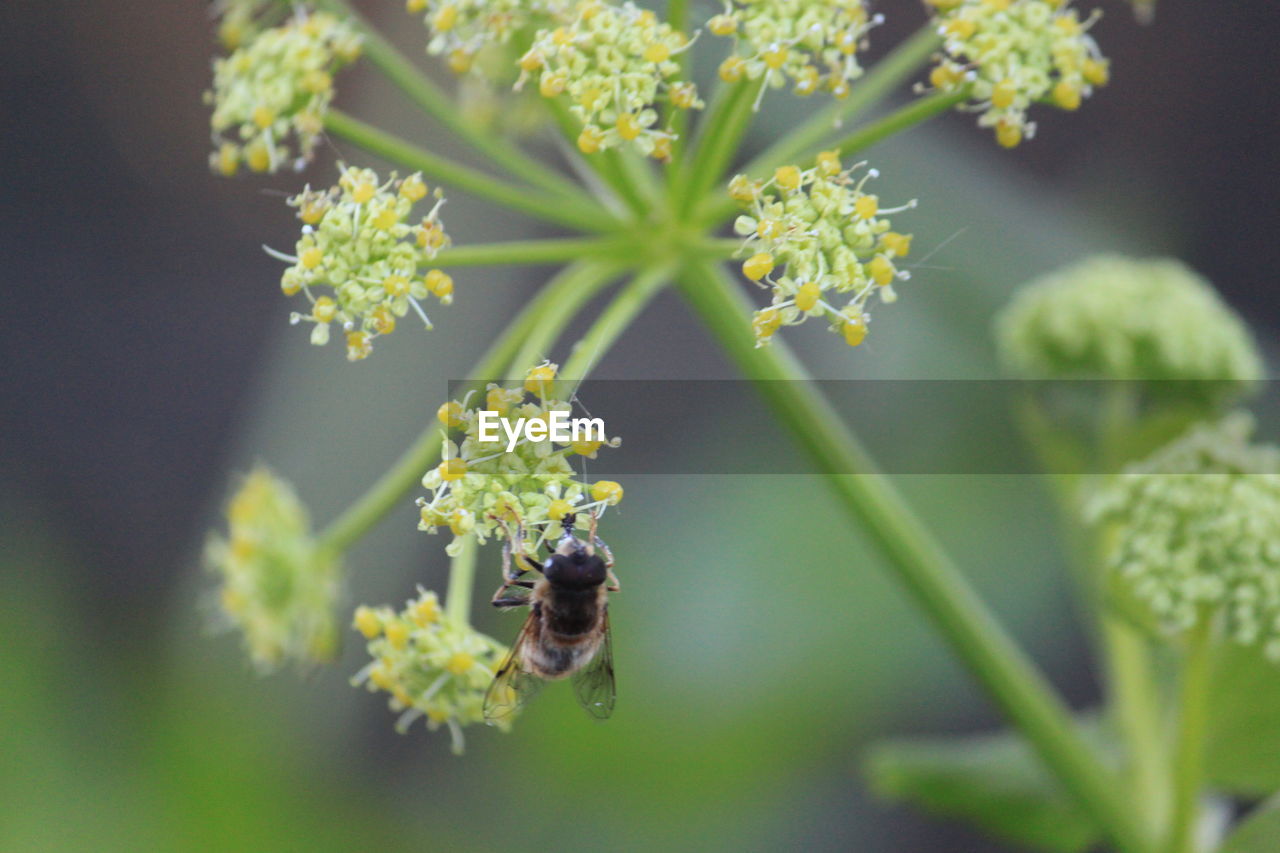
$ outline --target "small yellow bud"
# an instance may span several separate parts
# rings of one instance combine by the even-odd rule
[[[404,179],[399,188],[399,194],[404,198],[411,202],[415,203],[425,197],[428,192],[428,188],[421,176],[415,173]]]
[[[544,97],[553,97],[563,93],[567,84],[567,75],[563,73],[557,73],[555,74],[544,74],[541,79],[539,85],[540,94]]]
[[[766,276],[774,269],[775,263],[773,256],[769,253],[763,252],[752,256],[743,263],[742,270],[744,275],[753,281],[757,281]]]
[[[842,333],[847,345],[854,347],[860,345],[865,339],[867,332],[867,328],[865,316],[855,308],[845,310],[846,319],[842,326]]]
[[[1071,111],[1078,109],[1081,104],[1082,94],[1078,86],[1064,80],[1057,83],[1052,90],[1052,97],[1057,106],[1064,110]]]
[[[591,125],[587,125],[582,131],[577,141],[578,149],[585,154],[593,154],[600,150],[601,145],[603,142],[603,134],[599,129]]]
[[[838,150],[821,151],[817,156],[817,163],[818,169],[823,175],[830,176],[837,174],[841,171],[842,165],[840,159]]]
[[[634,115],[627,113],[620,113],[616,121],[616,127],[621,138],[628,141],[636,139],[640,134],[642,127]]]
[[[874,195],[864,195],[857,198],[854,203],[854,212],[861,219],[868,220],[874,217],[879,210],[878,203],[878,197]]]
[[[934,88],[941,89],[947,89],[958,83],[962,78],[962,72],[955,67],[949,64],[943,64],[935,67],[930,73],[930,83]]]
[[[313,305],[312,316],[317,322],[324,323],[328,323],[332,321],[336,313],[337,307],[335,301],[331,298],[327,296],[320,296]]]
[[[545,57],[535,49],[531,49],[523,55],[519,61],[519,66],[523,71],[532,73],[545,65]]]
[[[384,304],[380,304],[373,309],[370,314],[374,330],[381,335],[391,334],[394,330],[396,325],[396,320],[392,312],[388,306]]]
[[[600,441],[573,441],[570,446],[573,451],[580,455],[592,457],[604,443]]]
[[[376,193],[376,187],[371,181],[362,181],[354,186],[351,190],[352,200],[358,204],[363,204],[371,200]]]
[[[371,219],[371,223],[374,228],[383,231],[388,231],[398,223],[398,217],[396,211],[393,207],[386,207],[377,212]]]
[[[470,532],[474,527],[475,520],[472,512],[462,508],[457,508],[451,513],[448,521],[448,525],[451,531],[456,536],[463,536]]]
[[[458,15],[458,11],[457,7],[451,4],[446,4],[439,9],[435,15],[431,23],[432,28],[439,32],[446,32],[452,29],[456,24]]]
[[[392,648],[398,650],[402,650],[407,647],[409,636],[409,628],[401,621],[396,619],[388,622],[385,626],[384,631],[385,635]]]
[[[451,401],[441,405],[437,412],[437,417],[440,422],[448,428],[455,428],[461,426],[463,422],[464,409],[460,403],[456,401]]]
[[[867,271],[872,280],[881,286],[889,285],[895,277],[896,269],[890,260],[884,255],[877,254],[867,263]]]
[[[369,671],[369,680],[378,687],[387,691],[391,691],[398,688],[389,672],[380,664]]]
[[[800,186],[802,178],[801,171],[795,166],[789,165],[780,167],[775,172],[774,179],[778,186],[785,191],[791,191],[795,190]]]
[[[807,312],[813,309],[817,304],[821,296],[821,289],[816,281],[809,281],[799,287],[795,297],[795,305],[797,309],[803,312]]]
[[[770,307],[757,312],[753,317],[752,324],[756,337],[762,339],[767,339],[773,335],[781,325],[781,314],[776,308]]]
[[[745,175],[739,174],[734,177],[730,182],[728,188],[730,196],[735,200],[741,202],[752,202],[757,196],[758,192],[758,188],[755,182],[751,180]]]
[[[440,611],[437,600],[433,597],[428,597],[415,602],[412,608],[412,618],[419,627],[427,627],[438,620]]]
[[[445,669],[449,672],[455,675],[461,675],[466,673],[471,670],[475,663],[474,657],[468,653],[459,651],[452,654],[445,664]]]
[[[376,611],[366,606],[360,606],[355,610],[353,625],[358,630],[368,639],[373,639],[381,633],[382,627],[381,620]]]
[[[427,5],[427,0],[406,0],[406,11],[411,14],[421,12],[425,10]]]
[[[910,251],[912,236],[890,231],[881,235],[880,240],[880,245],[883,250],[890,252],[896,257],[907,257]]]
[[[660,42],[656,42],[646,47],[643,54],[645,60],[656,64],[666,61],[670,55],[670,48],[665,44]]]
[[[563,499],[557,499],[550,502],[547,510],[549,518],[554,521],[560,521],[568,515],[574,512],[573,506],[567,501]]]
[[[409,292],[409,280],[403,275],[394,274],[386,277],[383,281],[382,285],[386,295],[396,298],[407,296]]]
[[[1091,84],[1097,86],[1105,86],[1109,81],[1109,64],[1107,60],[1090,59],[1085,60],[1082,69],[1082,74],[1086,81]]]
[[[693,83],[683,82],[674,85],[671,90],[671,101],[674,106],[680,109],[689,109],[693,107],[697,99],[697,92],[696,87]]]
[[[474,63],[474,54],[462,48],[458,48],[450,52],[447,62],[451,70],[456,74],[463,74],[471,69]]]
[[[349,361],[358,361],[368,357],[372,351],[372,342],[369,334],[358,329],[347,333],[345,338],[347,350],[346,354]]]
[[[780,46],[763,52],[762,58],[765,63],[770,69],[775,70],[781,69],[788,59],[790,51],[786,46]]]
[[[995,85],[992,90],[991,99],[992,105],[998,109],[1006,109],[1012,105],[1017,94],[1017,89],[1016,85],[1012,80],[1004,79]]]
[[[467,466],[464,460],[460,458],[454,457],[441,462],[437,469],[442,479],[447,482],[455,481],[460,479],[467,473]]]
[[[224,142],[219,148],[216,157],[216,168],[219,173],[228,177],[235,175],[239,168],[240,156],[239,148],[234,143]]]
[[[439,269],[431,269],[424,278],[424,284],[428,291],[443,301],[453,293],[454,283],[451,276]]]
[[[305,269],[313,269],[320,265],[323,260],[323,252],[318,246],[310,246],[301,252],[299,259],[301,266]]]
[[[616,505],[622,500],[623,494],[623,489],[621,485],[613,481],[602,480],[597,482],[591,486],[591,495],[593,500],[606,502],[609,505]]]
[[[655,137],[651,156],[655,159],[664,162],[671,160],[672,150],[672,138],[667,135]]]
[[[715,35],[720,36],[727,36],[732,34],[737,30],[738,26],[737,20],[733,16],[726,14],[718,14],[709,20],[707,25],[709,30]]]
[[[776,239],[782,236],[783,230],[783,224],[777,220],[767,219],[761,219],[757,225],[756,232],[758,237],[765,240],[769,240]]]
[[[973,36],[976,30],[976,24],[971,20],[964,18],[957,18],[948,22],[945,26],[945,35],[964,41]]]
[[[245,149],[245,162],[253,172],[265,172],[271,167],[271,156],[266,146],[260,140],[256,140]]]
[[[524,382],[524,389],[544,399],[551,390],[551,386],[557,374],[558,365],[548,363],[531,368],[528,372]]]
[[[260,105],[253,109],[251,118],[254,124],[261,129],[265,129],[271,126],[275,119],[275,115],[273,111],[266,106]]]
[[[313,94],[319,94],[325,92],[331,88],[333,83],[332,76],[327,72],[320,70],[312,70],[305,75],[301,81],[301,85],[304,90]]]
[[[996,126],[996,138],[999,145],[1006,148],[1015,148],[1022,140],[1023,134],[1020,126],[1009,122],[1001,121]]]
[[[721,80],[728,83],[735,83],[742,79],[746,71],[746,62],[740,57],[733,55],[724,60],[719,67],[718,74]]]

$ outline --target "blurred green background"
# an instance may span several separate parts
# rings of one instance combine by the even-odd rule
[[[347,685],[365,656],[354,632],[336,666],[263,678],[252,673],[232,635],[212,635],[199,552],[237,472],[262,459],[293,482],[322,525],[391,462],[546,271],[461,270],[457,300],[432,333],[392,335],[369,362],[348,366],[336,348],[311,349],[275,289],[276,266],[257,245],[289,245],[293,219],[264,184],[292,191],[300,179],[213,181],[204,170],[210,29],[201,4],[10,3],[0,13],[3,30],[4,199],[6,400],[0,506],[0,850],[455,849],[1004,850],[958,827],[875,801],[857,771],[865,745],[885,733],[981,731],[999,721],[830,501],[820,482],[805,476],[632,477],[606,531],[625,585],[613,608],[620,706],[607,725],[588,720],[565,689],[548,689],[509,735],[473,727],[464,758],[451,756],[444,735],[396,735],[383,700]],[[882,197],[922,201],[903,223],[916,237],[914,277],[857,352],[808,326],[788,336],[822,378],[977,378],[994,376],[989,319],[1019,282],[1093,252],[1166,253],[1189,259],[1218,282],[1271,346],[1276,150],[1250,147],[1252,129],[1225,126],[1223,116],[1275,117],[1253,101],[1274,20],[1257,1],[1207,23],[1190,6],[1167,0],[1154,30],[1138,29],[1117,2],[1099,32],[1116,61],[1115,83],[1075,116],[1043,116],[1040,138],[1010,156],[960,116],[872,151]],[[995,608],[1075,705],[1088,705],[1098,688],[1072,615],[1046,497],[1031,477],[912,477],[898,481]],[[419,585],[443,588],[443,540],[417,533],[411,497],[349,556],[348,603],[399,604]],[[598,366],[597,378],[730,378],[735,374],[668,294]],[[340,79],[344,107],[461,158],[365,68]],[[445,218],[458,244],[536,236],[530,226],[454,193]],[[671,413],[681,452],[715,454],[727,437],[714,411]],[[755,148],[805,106],[774,96],[752,141]],[[391,3],[383,15],[410,51],[422,35]],[[482,610],[478,625],[509,641],[519,620]],[[496,576],[496,553],[485,552],[479,596]],[[883,47],[903,31],[891,22],[874,40]],[[307,176],[320,181],[333,167],[318,161]],[[957,455],[982,437],[955,435]]]

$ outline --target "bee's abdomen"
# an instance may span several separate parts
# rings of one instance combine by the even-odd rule
[[[561,642],[570,643],[595,629],[599,620],[598,594],[595,589],[580,591],[556,591],[543,606],[544,623],[547,630]]]

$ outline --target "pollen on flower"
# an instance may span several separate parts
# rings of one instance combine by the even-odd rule
[[[399,714],[396,729],[405,733],[415,720],[424,717],[429,731],[448,726],[454,751],[460,753],[464,745],[462,731],[464,726],[483,722],[483,701],[494,672],[507,651],[501,644],[441,611],[435,592],[422,591],[397,614],[389,608],[377,608],[380,617],[401,630],[368,638],[367,649],[372,661],[352,679],[354,685],[388,694],[388,707]]]
[[[798,325],[810,317],[826,316],[833,331],[839,333],[852,345],[859,345],[867,332],[869,298],[877,292],[882,303],[897,299],[892,283],[906,279],[909,275],[892,261],[909,253],[911,237],[892,230],[888,216],[914,206],[914,201],[897,208],[885,208],[878,197],[864,192],[864,186],[876,173],[871,170],[855,176],[861,165],[845,171],[835,151],[819,153],[816,166],[806,170],[790,165],[778,168],[769,182],[753,182],[739,174],[730,184],[730,193],[748,212],[735,220],[735,232],[745,239],[740,254],[750,254],[742,266],[744,276],[773,290],[772,305],[757,312],[751,321],[758,345],[766,345],[782,325]]]
[[[645,155],[662,157],[674,135],[670,127],[658,128],[657,104],[664,99],[679,109],[697,109],[703,106],[692,82],[679,79],[680,67],[675,58],[690,46],[688,37],[629,1],[618,5],[597,0],[585,0],[574,5],[572,14],[564,16],[559,26],[539,29],[532,46],[519,63],[522,74],[516,86],[522,86],[531,76],[538,75],[540,93],[545,97],[567,96],[570,110],[584,125],[577,146],[587,155],[628,143]]]
[[[1280,536],[1280,448],[1251,444],[1252,419],[1238,412],[1215,423],[1197,426],[1144,460],[1131,465],[1096,492],[1086,507],[1086,518],[1108,530],[1107,568],[1149,609],[1165,632],[1176,635],[1204,624],[1219,626],[1235,643],[1261,646],[1272,660],[1280,664]]]
[[[622,499],[622,487],[614,482],[597,495],[601,482],[593,485],[579,480],[570,457],[581,454],[593,458],[600,448],[619,446],[618,438],[579,435],[575,442],[571,433],[566,440],[520,440],[508,451],[508,437],[501,428],[485,437],[481,430],[481,412],[497,413],[507,418],[549,421],[553,413],[571,414],[574,404],[553,397],[554,364],[536,365],[521,385],[510,389],[491,383],[484,392],[447,404],[450,421],[455,422],[442,453],[442,461],[426,473],[422,481],[429,494],[418,501],[421,508],[419,529],[431,532],[447,527],[456,538],[449,548],[455,549],[461,536],[475,534],[481,543],[494,536],[502,538],[514,523],[544,535],[558,535],[558,527],[552,524],[572,514],[599,514]],[[450,466],[455,465],[464,473],[456,477]]]
[[[414,214],[415,205],[429,195],[426,185],[418,173],[399,181],[394,174],[384,183],[373,170],[343,167],[337,186],[322,191],[308,188],[288,201],[304,224],[292,258],[272,251],[273,255],[292,262],[282,275],[281,287],[287,295],[303,292],[311,303],[310,312],[294,315],[295,322],[313,322],[312,342],[324,345],[329,339],[328,327],[335,322],[342,327],[348,360],[357,361],[370,355],[375,340],[394,331],[400,319],[412,310],[431,328],[421,303],[433,294],[444,305],[452,303],[453,280],[445,273],[434,268],[423,277],[417,272],[450,243],[438,215],[444,200],[437,190],[434,204],[424,217]]]
[[[1084,98],[1108,81],[1107,64],[1089,31],[1098,14],[1082,21],[1067,0],[949,0],[945,2],[932,1],[944,48],[928,80],[933,89],[953,92],[968,86],[969,98],[965,109],[980,113],[978,125],[993,129],[998,145],[1011,149],[1034,135],[1035,124],[1027,118],[1031,104],[1048,103],[1069,111],[1078,109]]]
[[[337,630],[334,609],[338,595],[339,569],[335,559],[318,548],[311,533],[306,511],[291,487],[262,467],[250,473],[227,507],[228,535],[211,537],[205,549],[205,563],[218,577],[222,586],[219,594],[225,620],[241,632],[248,654],[259,669],[270,670],[288,660],[307,662],[330,659],[337,649]]]
[[[213,106],[211,123],[216,151],[210,158],[213,169],[223,174],[234,174],[236,164],[243,162],[256,172],[272,171],[309,160],[320,137],[324,116],[333,98],[333,73],[359,56],[361,39],[348,24],[326,13],[300,11],[280,25],[257,32],[249,39],[242,33],[236,36],[234,53],[214,62],[213,88],[205,97]],[[236,3],[229,8],[223,22],[240,21],[253,4]],[[296,153],[291,147],[291,137],[296,140]]]
[[[869,14],[865,0],[826,0],[822,2],[797,2],[793,0],[726,0],[724,11],[708,20],[707,28],[714,35],[735,38],[735,51],[721,68],[721,76],[727,80],[725,69],[732,68],[732,82],[743,77],[753,81],[761,80],[761,89],[783,87],[789,79],[798,95],[809,95],[823,88],[839,98],[847,95],[850,83],[863,73],[857,54],[865,47],[869,31],[882,20]]]

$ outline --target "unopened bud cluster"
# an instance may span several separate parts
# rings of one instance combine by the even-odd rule
[[[876,293],[884,303],[896,300],[893,282],[909,278],[895,263],[909,254],[912,235],[895,232],[887,215],[914,207],[914,201],[893,210],[882,207],[878,197],[863,190],[868,181],[877,174],[873,169],[854,175],[861,165],[845,170],[836,151],[821,152],[815,166],[804,171],[793,165],[779,167],[769,181],[754,181],[740,174],[730,184],[730,194],[750,212],[737,218],[734,230],[745,239],[741,253],[749,255],[741,267],[744,276],[773,290],[772,304],[756,313],[752,322],[758,346],[767,344],[781,325],[798,325],[811,317],[825,317],[850,346],[858,346],[867,334],[870,297]]]
[[[371,352],[374,338],[391,333],[412,307],[427,327],[432,327],[421,304],[430,293],[446,305],[452,302],[453,284],[451,277],[439,269],[422,270],[449,241],[438,215],[444,199],[437,188],[434,205],[423,215],[414,214],[415,205],[430,194],[427,186],[418,174],[382,182],[373,170],[345,167],[336,186],[327,190],[305,190],[288,201],[304,224],[293,256],[279,255],[292,264],[282,275],[281,286],[286,296],[302,292],[311,303],[310,312],[293,314],[292,321],[312,323],[311,342],[321,346],[329,341],[331,324],[337,324],[344,333],[348,359],[361,360]]]
[[[229,536],[211,538],[205,549],[205,563],[221,580],[220,603],[224,618],[241,631],[249,656],[260,669],[273,669],[285,660],[320,661],[332,658],[338,640],[333,612],[340,587],[337,561],[318,549],[311,533],[307,512],[291,487],[261,467],[249,474],[228,505]]]
[[[727,0],[724,11],[710,19],[707,25],[713,35],[735,37],[736,49],[719,67],[720,78],[727,82],[735,82],[745,77],[753,81],[763,79],[762,86],[778,88],[791,81],[796,94],[806,96],[824,89],[839,99],[849,95],[851,82],[863,73],[856,54],[865,47],[867,32],[881,19],[869,16],[864,0]]]
[[[594,459],[601,446],[617,447],[619,438],[561,443],[548,439],[540,441],[522,440],[509,452],[505,436],[495,441],[483,441],[480,434],[480,411],[495,412],[503,418],[547,419],[551,411],[572,412],[571,402],[554,398],[556,364],[544,364],[531,369],[523,387],[507,388],[491,383],[481,395],[444,404],[437,415],[449,435],[440,464],[427,473],[421,482],[431,495],[420,499],[420,529],[433,532],[444,526],[456,536],[449,551],[455,551],[461,537],[475,533],[481,542],[490,537],[503,538],[515,525],[542,530],[541,537],[525,543],[532,553],[543,539],[556,536],[560,529],[552,522],[561,522],[566,516],[592,512],[599,514],[606,507],[620,503],[624,489],[615,481],[581,482],[572,468],[575,455]]]
[[[570,0],[425,0],[407,0],[406,8],[410,13],[421,14],[431,34],[426,48],[429,54],[443,57],[452,71],[461,74],[475,69],[478,55],[486,48],[507,43],[514,33],[565,18],[572,7]]]
[[[546,98],[566,97],[571,112],[584,124],[576,144],[583,153],[591,154],[630,143],[642,153],[661,159],[669,158],[674,135],[670,128],[658,128],[658,100],[665,100],[678,109],[702,108],[694,83],[679,79],[680,66],[675,57],[690,45],[685,35],[659,20],[652,11],[641,9],[629,2],[620,5],[590,0],[578,4],[570,21],[561,27],[539,31],[529,51],[520,59],[521,83],[536,78],[540,93]]]
[[[1280,449],[1248,444],[1252,420],[1238,414],[1195,429],[1142,462],[1128,468],[1095,496],[1087,510],[1092,520],[1113,526],[1108,566],[1152,612],[1167,632],[1178,634],[1199,626],[1220,625],[1233,640],[1244,645],[1261,645],[1270,659],[1280,662]]]
[[[299,12],[282,25],[259,32],[230,55],[215,61],[213,88],[205,97],[214,107],[211,120],[215,148],[210,165],[221,174],[234,175],[242,162],[255,172],[274,172],[286,165],[298,165],[310,158],[324,128],[324,118],[334,95],[333,74],[360,54],[360,38],[348,24],[329,14]]]
[[[398,613],[387,607],[360,607],[355,611],[354,626],[367,640],[367,651],[373,660],[352,679],[355,685],[363,684],[371,691],[386,691],[390,708],[401,713],[395,728],[403,733],[421,716],[432,731],[443,725],[449,727],[455,754],[463,751],[462,726],[483,722],[483,699],[495,672],[507,649],[463,621],[455,620],[441,609],[435,593],[423,590]]]
[[[1065,110],[1075,110],[1094,88],[1107,84],[1110,68],[1088,30],[1097,16],[1082,21],[1067,0],[927,0],[936,10],[938,29],[943,38],[943,52],[929,79],[932,86],[939,91],[954,91],[969,87],[969,108],[980,113],[979,126],[993,129],[999,145],[1012,148],[1034,134],[1035,124],[1027,119],[1031,105],[1045,102]]]

